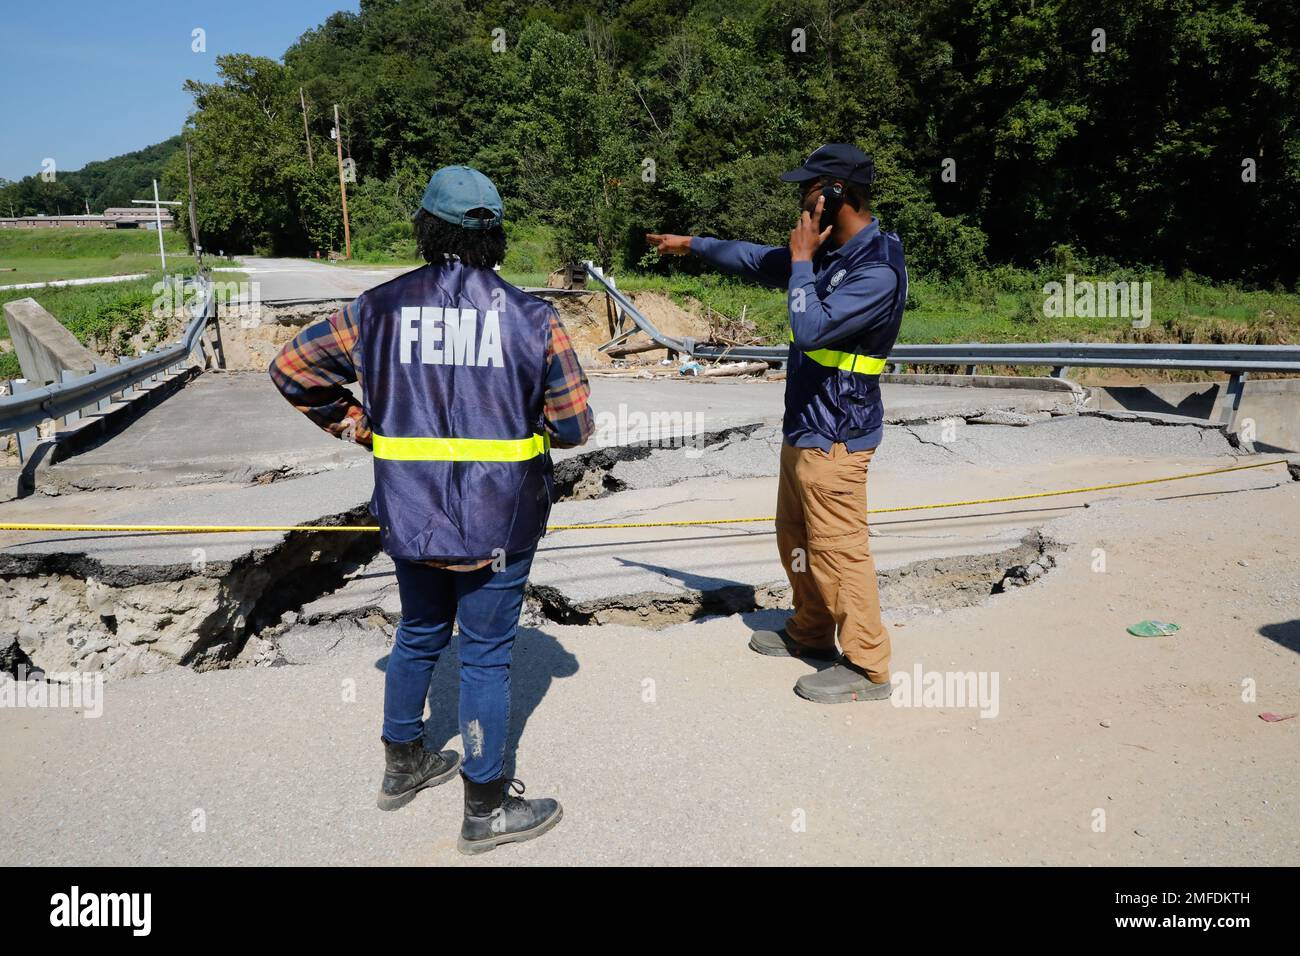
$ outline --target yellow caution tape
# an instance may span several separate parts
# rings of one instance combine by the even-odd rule
[[[132,532],[137,533],[245,533],[310,531],[329,532],[378,532],[380,527],[373,525],[200,525],[49,523],[0,523],[0,531]],[[1287,463],[1286,458],[1269,461],[1150,479],[1104,484],[1068,489],[948,502],[868,509],[868,514],[879,514],[948,508],[1034,499],[1154,484],[1229,473]],[[547,531],[556,531],[704,526],[775,521],[773,516],[636,522],[547,525]]]

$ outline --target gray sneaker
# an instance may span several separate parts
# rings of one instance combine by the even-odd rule
[[[799,678],[794,688],[797,695],[810,701],[827,704],[844,702],[888,699],[892,692],[892,682],[873,683],[862,670],[841,656],[833,666]]]
[[[790,638],[783,628],[777,631],[767,630],[754,631],[748,646],[756,652],[768,656],[781,656],[826,661],[836,660],[839,655],[834,646],[823,649],[811,648]]]

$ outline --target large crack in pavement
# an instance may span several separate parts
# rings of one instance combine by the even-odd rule
[[[401,613],[390,559],[380,554],[370,565],[358,571],[349,585],[358,589],[338,601],[328,594],[284,615],[280,621],[251,637],[243,662],[276,665],[313,663],[342,651],[350,653],[362,646],[380,654],[390,643]],[[1012,547],[989,553],[920,560],[878,573],[882,607],[889,614],[929,614],[978,604],[994,596],[1041,580],[1054,566],[1063,546],[1035,530],[1026,534]],[[587,626],[622,625],[657,630],[707,617],[790,607],[790,585],[783,581],[753,586],[734,583],[675,592],[639,591],[579,602],[552,585],[529,584],[521,620],[524,626],[544,626],[548,623]]]
[[[699,467],[679,467],[675,473],[665,473],[659,483],[666,484],[706,475],[724,475],[731,477],[751,474],[749,469],[729,469],[717,454],[738,442],[757,440],[779,444],[779,430],[773,425],[751,423],[709,432],[665,435],[657,440],[616,445],[576,454],[555,463],[555,501],[588,500],[601,497],[641,485],[618,474],[620,465],[658,461],[667,456],[685,460],[687,465],[693,457],[700,462]]]
[[[285,611],[337,588],[350,570],[370,562],[379,548],[374,534],[290,532],[276,547],[255,550],[231,562],[207,562],[196,556],[191,562],[143,566],[111,565],[77,552],[0,553],[0,606],[22,657],[44,670],[103,670],[112,677],[130,676],[179,665],[202,671],[238,663],[248,638],[282,617]],[[364,507],[323,519],[320,524],[350,524],[367,519]]]
[[[1017,545],[997,552],[922,560],[878,572],[881,604],[887,610],[944,610],[978,603],[1009,588],[1023,586],[1041,578],[1053,566],[1061,547],[1035,531],[1026,534]],[[595,625],[628,625],[658,629],[708,616],[725,615],[790,606],[791,594],[789,584],[783,581],[762,585],[725,584],[710,588],[690,589],[684,593],[640,592],[578,602],[554,586],[530,586],[530,597],[540,618],[562,624]]]
[[[230,562],[180,562],[134,565],[105,563],[73,550],[0,550],[0,610],[7,625],[0,633],[0,670],[29,662],[47,670],[102,670],[114,678],[179,666],[206,669],[304,661],[352,640],[387,642],[399,613],[395,582],[374,533],[287,533],[276,546],[251,550]],[[775,424],[761,422],[713,432],[573,453],[555,463],[558,502],[618,501],[601,521],[635,520],[643,507],[634,492],[704,482],[773,477],[782,434]],[[748,583],[696,575],[669,590],[656,589],[665,576],[643,576],[626,593],[609,586],[595,597],[540,580],[530,587],[525,618],[533,623],[626,624],[657,628],[707,616],[789,606],[789,590],[784,581]],[[878,572],[883,606],[931,611],[977,603],[1008,589],[1040,578],[1052,568],[1057,547],[1034,530],[1011,546],[913,561]],[[1218,424],[1183,422],[1190,431],[1167,428],[1175,422],[1107,415],[1069,416],[1076,423],[1053,439],[1074,450],[1081,435],[1113,454],[1225,454],[1231,447]],[[1061,415],[1016,422],[974,417],[959,426],[963,461],[987,464],[993,449],[1007,468],[1041,457],[1043,436],[1029,433],[1061,426]],[[887,426],[900,467],[925,467],[954,460],[949,446],[936,453],[915,424]],[[301,476],[285,467],[249,475],[255,483],[291,487]],[[364,503],[314,523],[370,523]],[[709,495],[692,491],[694,503],[708,508]],[[1161,434],[1186,436],[1171,442],[1145,431],[1154,428]],[[565,559],[552,550],[552,561],[563,570]],[[1290,476],[1300,481],[1300,465],[1290,465]],[[929,425],[951,422],[942,416]]]

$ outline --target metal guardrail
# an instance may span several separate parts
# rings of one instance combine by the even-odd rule
[[[896,344],[888,355],[887,370],[895,373],[903,365],[958,365],[971,375],[979,365],[1050,366],[1053,377],[1064,378],[1072,367],[1168,369],[1229,372],[1230,378],[1219,406],[1219,419],[1230,433],[1235,433],[1246,380],[1251,372],[1300,373],[1300,347],[1283,345],[1232,345],[1050,342],[1026,343]],[[585,263],[588,276],[598,283],[637,327],[662,347],[702,360],[763,361],[781,367],[788,362],[789,346],[720,346],[701,344],[691,338],[675,338],[663,334],[616,288],[613,281],[590,261]],[[615,342],[627,338],[631,330],[616,337]]]
[[[1204,370],[1230,372],[1300,372],[1300,347],[1260,345],[1133,344],[1051,342],[1035,343],[898,344],[890,351],[888,361],[891,366],[914,365],[957,365],[969,368],[979,365],[1048,366],[1059,376],[1071,367],[1097,367]],[[694,357],[785,363],[788,349],[784,346],[695,346]]]
[[[1280,345],[1238,345],[1050,342],[1046,343],[980,343],[929,345],[918,344],[896,345],[889,353],[890,364],[1037,365],[1059,368],[1082,367],[1117,367],[1159,369],[1185,369],[1232,372],[1300,372],[1300,347]]]
[[[1252,372],[1300,372],[1300,346],[1171,344],[1050,342],[1030,343],[896,344],[889,354],[888,364],[896,368],[902,365],[1022,365],[1051,367],[1058,377],[1071,367],[1115,367],[1222,371],[1236,374]],[[662,334],[616,287],[613,281],[591,262],[585,262],[589,278],[593,278],[645,334],[668,349],[707,359],[786,363],[788,356],[788,346],[717,346],[700,344],[691,338],[675,338]]]
[[[192,318],[180,342],[116,365],[106,366],[88,374],[43,387],[34,387],[0,398],[0,435],[20,433],[20,456],[27,458],[25,447],[35,441],[35,435],[24,434],[49,419],[74,418],[91,406],[103,408],[111,397],[184,362],[195,348],[203,344],[203,333],[216,314],[213,286],[206,276],[199,276],[196,281],[202,290],[201,298],[194,308]]]

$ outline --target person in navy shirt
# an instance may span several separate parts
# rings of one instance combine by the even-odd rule
[[[779,631],[755,631],[749,646],[762,655],[803,657],[828,662],[831,666],[800,678],[794,689],[803,698],[822,703],[887,699],[890,694],[890,636],[881,619],[877,580],[868,537],[866,482],[868,466],[884,433],[879,378],[900,329],[908,282],[902,244],[897,235],[882,230],[868,206],[875,168],[871,157],[850,144],[829,144],[813,152],[803,164],[780,178],[798,185],[801,214],[784,247],[715,238],[652,233],[646,237],[661,256],[695,254],[720,270],[788,292],[790,339],[776,523],[778,550],[792,588],[794,612]]]

